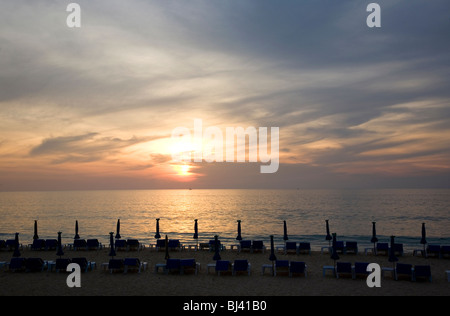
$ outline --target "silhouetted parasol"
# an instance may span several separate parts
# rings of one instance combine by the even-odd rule
[[[114,232],[110,232],[110,251],[109,255],[112,259],[113,258],[117,255],[116,254],[114,240]]]
[[[15,233],[15,248],[13,253],[13,257],[16,258],[22,257],[21,256],[21,254],[19,249],[20,245],[19,240],[19,233]]]
[[[423,245],[424,249],[424,256],[425,254],[427,241],[426,238],[426,232],[425,223],[422,223],[422,237],[420,243]]]
[[[213,258],[214,261],[218,261],[221,260],[220,251],[220,244],[218,239],[218,235],[215,235],[215,247],[214,251],[215,249],[215,254]]]
[[[332,259],[334,260],[334,265],[336,265],[336,261],[340,259],[340,258],[337,252],[337,234],[335,233],[333,233],[332,241],[333,241],[332,251],[331,258]]]
[[[376,248],[376,244],[378,241],[376,230],[376,222],[372,222],[373,226],[372,233],[372,237],[371,241],[374,245],[373,251],[375,252],[373,252],[375,255]]]
[[[75,226],[75,235],[74,239],[76,240],[80,239],[79,232],[79,228],[78,221],[77,219]]]
[[[326,236],[325,240],[329,242],[329,246],[331,246],[331,242],[333,239],[331,235],[330,234],[329,220],[326,220]]]
[[[389,255],[389,259],[388,257],[389,262],[393,263],[395,270],[395,263],[399,261],[399,260],[395,255],[395,236],[391,236],[390,246]]]
[[[277,259],[276,255],[275,254],[274,240],[274,236],[272,235],[270,236],[271,242],[271,254],[269,258],[269,259],[272,263],[272,271],[273,275],[275,271],[274,268],[275,262]]]
[[[64,254],[62,244],[62,239],[61,234],[62,236],[62,232],[58,232],[57,247],[57,254],[55,254],[61,258]]]
[[[165,258],[166,260],[170,259],[169,251],[169,247],[167,246],[169,246],[168,235],[166,235],[165,238]]]
[[[199,237],[198,232],[198,219],[193,220],[195,221],[194,228],[194,234],[193,239],[196,239],[196,241]]]
[[[283,240],[285,241],[289,240],[288,235],[287,228],[287,224],[285,220],[284,223],[284,235]]]
[[[156,232],[155,239],[159,239],[161,238],[160,231],[159,223],[160,219],[158,219],[160,218],[156,219]]]
[[[238,222],[238,235],[236,239],[236,240],[241,241],[242,239],[241,223],[241,220],[236,221]]]
[[[118,219],[116,231],[116,235],[115,238],[117,239],[121,239],[120,230],[120,219]]]
[[[33,240],[35,240],[39,239],[38,232],[38,227],[37,220],[35,220],[34,225],[34,233]]]

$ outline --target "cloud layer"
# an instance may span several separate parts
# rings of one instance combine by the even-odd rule
[[[373,30],[366,26],[366,4],[359,1],[304,0],[188,1],[78,1],[82,9],[82,28],[70,30],[65,24],[67,14],[64,4],[53,1],[32,2],[19,0],[0,2],[0,171],[5,175],[3,189],[16,174],[26,183],[26,176],[38,163],[43,171],[37,177],[57,189],[64,172],[74,177],[89,173],[92,184],[93,170],[116,171],[118,178],[125,177],[148,186],[178,187],[177,179],[164,177],[170,170],[167,147],[168,136],[176,126],[191,127],[194,119],[199,117],[209,126],[280,126],[281,163],[288,169],[296,172],[266,180],[256,179],[248,187],[297,187],[302,181],[301,173],[319,169],[322,176],[313,181],[325,185],[347,181],[346,186],[358,186],[361,178],[372,176],[389,185],[392,176],[401,187],[411,185],[411,178],[420,179],[422,174],[442,185],[439,176],[449,172],[450,110],[450,91],[448,87],[450,75],[450,8],[446,0],[378,1],[382,9],[382,28]],[[236,186],[241,182],[231,179],[218,185],[216,173],[228,166],[197,165],[193,172],[200,174],[195,183],[204,187]],[[111,181],[98,180],[98,187],[105,186]],[[244,165],[249,173],[254,166]],[[21,189],[18,181],[13,189]]]

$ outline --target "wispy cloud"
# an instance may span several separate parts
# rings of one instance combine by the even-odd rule
[[[133,137],[129,139],[124,139],[109,137],[103,137],[97,133],[88,133],[82,135],[59,137],[44,139],[41,144],[33,148],[30,152],[30,157],[47,156],[51,158],[53,164],[61,164],[69,162],[84,163],[98,161],[106,158],[110,159],[118,154],[121,150],[137,144],[148,142],[162,138],[160,137]]]
[[[450,158],[449,150],[450,91],[448,87],[450,68],[450,25],[448,0],[437,0],[430,4],[424,0],[398,1],[379,0],[382,10],[382,29],[375,30],[365,27],[366,4],[358,1],[237,0],[225,1],[196,0],[188,1],[94,1],[80,0],[83,18],[82,29],[74,30],[65,27],[65,5],[52,1],[31,2],[19,1],[0,2],[0,36],[3,44],[0,49],[0,127],[5,143],[0,143],[0,156],[6,152],[20,158],[20,166],[33,165],[29,161],[37,160],[49,167],[74,166],[80,171],[80,166],[108,164],[121,167],[119,171],[141,171],[148,176],[171,162],[168,153],[146,143],[161,141],[177,126],[191,126],[194,118],[202,118],[206,125],[231,126],[280,126],[282,164],[293,164],[292,170],[323,168],[323,177],[334,172],[351,174],[400,168],[406,174],[413,171],[438,172]],[[216,180],[202,171],[202,183]],[[221,170],[198,165],[199,170]],[[0,163],[11,167],[13,158]]]

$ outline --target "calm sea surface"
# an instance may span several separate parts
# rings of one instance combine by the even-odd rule
[[[156,218],[160,218],[160,231],[163,236],[167,234],[170,239],[179,239],[184,243],[194,243],[194,219],[198,219],[200,242],[208,241],[217,234],[225,244],[233,244],[237,235],[237,220],[242,220],[242,235],[244,239],[263,240],[268,244],[273,233],[276,243],[281,243],[283,236],[283,220],[287,221],[289,240],[311,242],[315,250],[326,244],[325,237],[325,220],[329,219],[331,232],[336,232],[339,240],[354,240],[363,245],[369,245],[372,232],[372,221],[377,222],[377,231],[380,242],[388,242],[391,235],[397,236],[396,242],[404,243],[406,248],[420,248],[421,224],[426,223],[428,243],[450,244],[450,190],[241,190],[154,190],[150,191],[97,191],[0,193],[0,239],[14,239],[14,232],[19,232],[21,243],[26,244],[32,242],[34,221],[38,219],[39,237],[56,239],[58,230],[63,232],[63,243],[73,242],[75,220],[79,220],[79,233],[83,239],[97,238],[104,244],[108,243],[109,233],[116,230],[117,219],[121,220],[121,238],[136,238],[146,244],[155,243]]]

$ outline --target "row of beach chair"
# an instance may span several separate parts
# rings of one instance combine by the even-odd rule
[[[432,281],[431,268],[429,265],[415,265],[414,268],[412,264],[397,263],[394,269],[392,270],[394,279],[398,280],[401,278],[408,278],[412,281],[415,281],[419,278],[429,280],[430,282]],[[358,277],[366,278],[370,274],[367,270],[369,263],[357,262],[353,265],[349,262],[336,262],[335,273],[337,279],[344,276],[349,276],[354,279]]]
[[[66,271],[67,267],[70,263],[75,263],[79,265],[81,269],[81,271],[86,272],[93,269],[95,266],[95,262],[90,262],[85,258],[61,259],[56,259],[56,261],[45,261],[40,258],[12,258],[10,262],[7,265],[8,270],[14,272],[41,272],[45,270],[52,271],[54,267],[57,272],[62,271]]]

